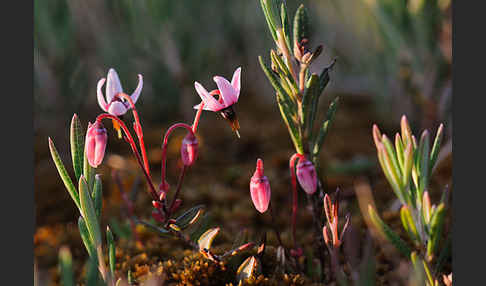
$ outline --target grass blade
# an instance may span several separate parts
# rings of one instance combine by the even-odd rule
[[[55,164],[59,174],[68,192],[78,208],[81,211],[80,201],[78,193],[62,162],[57,150],[53,142],[50,137],[48,139],[51,156]]]

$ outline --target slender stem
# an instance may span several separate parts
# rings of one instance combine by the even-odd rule
[[[168,212],[169,212],[168,216],[169,218],[172,213],[172,209],[174,206],[176,200],[180,191],[184,177],[187,167],[185,164],[182,169],[178,180],[176,192],[175,193],[171,203],[169,207]]]
[[[302,156],[301,154],[295,153],[291,158],[289,164],[291,174],[292,192],[292,210],[291,223],[292,233],[293,247],[296,248],[296,219],[298,204],[298,198],[296,182],[295,166],[295,162],[296,160],[301,158]]]
[[[99,115],[95,120],[100,121],[106,118],[109,118],[117,122],[122,128],[126,136],[128,143],[129,143],[133,153],[135,156],[145,176],[148,186],[149,186],[151,195],[154,200],[159,201],[159,198],[156,191],[150,176],[144,166],[140,157],[140,155],[137,148],[132,136],[130,132],[123,121],[121,120],[116,116],[106,113],[104,113]]]
[[[305,84],[305,74],[307,67],[307,65],[301,64],[299,75],[299,89],[301,94],[305,93],[304,92]]]
[[[146,149],[144,144],[142,127],[140,121],[135,105],[131,97],[124,93],[119,93],[115,96],[121,97],[125,99],[129,102],[135,120],[136,128],[134,128],[138,138],[139,139],[140,147],[144,164],[146,171],[150,177],[150,171],[147,157],[146,153]]]
[[[187,130],[193,134],[192,127],[184,123],[177,123],[169,127],[164,136],[162,148],[162,157],[161,162],[162,160],[161,172],[161,176],[162,184],[166,183],[165,182],[166,174],[166,159],[167,157],[166,152],[167,154],[168,139],[173,130],[174,130],[179,127],[186,128]]]
[[[192,132],[195,133],[196,133],[200,117],[204,106],[204,102],[201,102],[200,106],[197,112],[195,117],[194,122],[192,125]]]

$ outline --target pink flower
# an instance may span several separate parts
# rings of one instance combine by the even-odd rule
[[[241,84],[241,67],[236,69],[233,75],[231,83],[221,76],[214,76],[213,79],[219,89],[209,92],[199,83],[195,81],[195,88],[203,102],[193,107],[198,110],[200,106],[204,102],[203,109],[209,111],[218,112],[230,123],[232,130],[236,132],[239,138],[238,128],[239,130],[239,124],[232,106],[237,102],[240,94]]]
[[[100,106],[104,111],[116,116],[120,116],[126,113],[130,108],[130,106],[128,102],[116,96],[118,93],[124,93],[117,73],[112,67],[108,73],[107,77],[106,92],[106,101],[101,89],[106,80],[105,78],[100,79],[97,85],[97,94],[98,102]],[[136,102],[141,92],[143,85],[143,77],[139,74],[138,76],[139,80],[138,85],[135,90],[130,96],[134,104]]]
[[[91,166],[95,168],[100,165],[102,161],[104,156],[107,143],[107,133],[101,122],[95,120],[94,124],[89,123],[86,136],[85,143],[85,153],[87,157],[88,162]]]
[[[185,166],[190,166],[193,164],[197,157],[198,151],[198,141],[194,134],[193,134],[189,132],[188,133],[184,138],[181,145],[181,155],[182,161]]]
[[[299,161],[296,168],[296,172],[297,178],[303,190],[308,194],[312,194],[316,191],[317,183],[317,178],[315,169],[312,163],[306,158],[302,156],[299,160]]]
[[[255,207],[260,213],[264,213],[268,208],[270,202],[271,192],[270,185],[267,177],[263,173],[264,169],[263,168],[263,162],[261,159],[257,159],[256,170],[251,178],[250,185],[250,191],[252,200]]]

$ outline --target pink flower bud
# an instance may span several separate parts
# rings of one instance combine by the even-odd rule
[[[313,194],[316,190],[317,182],[317,178],[315,169],[312,163],[304,157],[301,157],[298,163],[296,168],[296,172],[297,178],[303,190],[308,194]]]
[[[267,177],[263,173],[263,162],[261,159],[257,159],[256,169],[251,179],[250,184],[250,191],[252,200],[255,207],[260,213],[264,213],[268,208],[270,202],[271,192],[270,185]]]
[[[100,165],[102,161],[104,156],[107,143],[107,132],[101,122],[97,121],[93,124],[89,123],[86,136],[85,143],[85,153],[87,157],[88,161],[91,166],[95,168]]]
[[[182,161],[185,166],[190,166],[193,164],[197,157],[198,151],[198,141],[196,137],[193,133],[189,132],[185,137],[182,142],[181,147],[181,155]]]

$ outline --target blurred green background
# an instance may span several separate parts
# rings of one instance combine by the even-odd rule
[[[130,92],[136,87],[138,72],[145,76],[142,98],[137,105],[145,121],[165,122],[176,115],[190,121],[193,111],[187,106],[198,103],[199,99],[193,87],[195,80],[207,85],[212,84],[211,77],[217,73],[229,78],[238,65],[243,67],[243,94],[251,100],[273,105],[273,94],[257,63],[257,55],[268,56],[267,52],[273,45],[258,0],[227,1],[223,0],[200,1],[142,0],[87,0],[81,1],[63,0],[35,1],[34,5],[34,125],[37,135],[54,134],[65,126],[73,113],[83,114],[85,120],[92,118],[100,111],[95,98],[97,81],[112,67],[118,71],[125,91]],[[311,45],[324,44],[324,53],[313,66],[318,71],[333,58],[338,57],[338,63],[333,72],[328,92],[369,97],[375,102],[377,113],[383,118],[392,118],[396,121],[402,113],[407,113],[416,127],[433,127],[437,121],[450,121],[451,89],[451,23],[450,0],[341,0],[297,1],[289,0],[287,3],[291,17],[299,4],[304,3],[309,10],[311,21]]]

